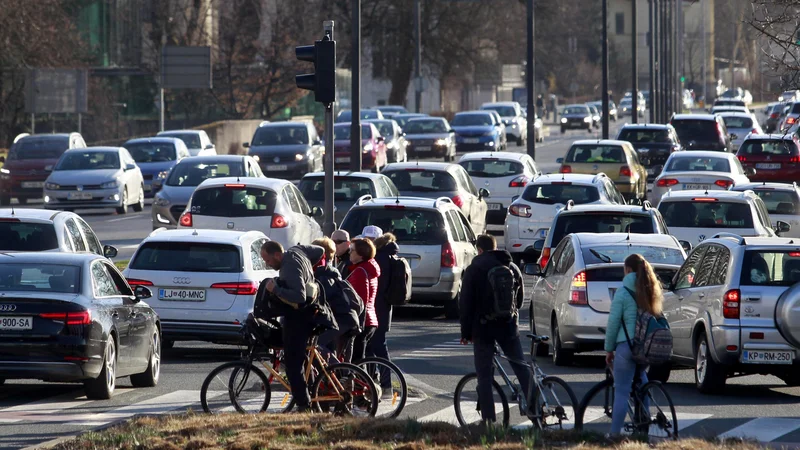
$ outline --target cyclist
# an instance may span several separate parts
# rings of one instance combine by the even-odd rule
[[[313,240],[312,244],[322,247],[325,253],[319,265],[314,268],[314,275],[322,287],[326,299],[331,308],[339,329],[330,329],[322,333],[317,341],[320,346],[329,350],[335,355],[348,355],[352,353],[353,339],[360,331],[360,323],[358,315],[344,294],[341,283],[342,279],[340,273],[334,266],[335,243],[330,238],[325,237]]]
[[[618,289],[613,297],[605,335],[606,364],[612,367],[615,391],[612,412],[611,435],[620,435],[628,410],[628,402],[637,370],[642,384],[648,383],[645,366],[637,366],[632,359],[631,349],[627,336],[633,336],[638,316],[638,310],[646,311],[655,316],[661,315],[663,298],[660,282],[649,263],[639,254],[632,254],[625,259],[624,268],[623,289]]]

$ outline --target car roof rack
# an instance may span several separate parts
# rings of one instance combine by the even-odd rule
[[[360,206],[361,205],[364,203],[373,199],[372,195],[368,194],[367,194],[358,198],[356,202],[356,205]]]
[[[712,239],[724,238],[731,239],[735,240],[739,245],[745,245],[747,240],[743,237],[739,235],[733,233],[725,232],[721,232],[712,236]]]
[[[652,210],[652,205],[650,201],[649,200],[645,200],[642,204],[642,211],[649,211],[651,208]]]
[[[436,199],[435,198],[433,205],[434,208],[438,206],[439,204],[439,202],[447,203],[451,203],[452,205],[453,201],[450,198],[446,197],[440,197]]]
[[[601,178],[607,178],[607,175],[603,172],[601,172],[596,175],[595,176],[592,180],[594,182]]]
[[[564,208],[564,210],[568,211],[574,208],[575,205],[574,200],[570,199],[571,200],[568,200]]]

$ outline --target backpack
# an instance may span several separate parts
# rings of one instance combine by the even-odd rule
[[[494,267],[488,271],[487,277],[490,288],[492,292],[492,301],[488,311],[485,315],[486,320],[509,319],[518,315],[517,297],[518,284],[513,270],[509,267],[501,264]]]
[[[393,306],[402,306],[408,304],[411,298],[412,286],[412,275],[410,266],[406,259],[395,255],[390,255],[388,259],[389,274],[385,300],[388,305]]]
[[[632,358],[635,363],[641,365],[659,365],[668,362],[672,356],[673,340],[669,324],[666,318],[662,316],[655,316],[644,310],[638,308],[633,340],[630,336],[623,320],[622,324],[625,335],[631,350]],[[626,287],[630,295],[635,299],[635,293]]]
[[[348,281],[339,278],[334,280],[334,287],[341,291],[343,297],[350,306],[351,310],[355,311],[358,317],[361,319],[365,311],[365,305],[363,300]]]

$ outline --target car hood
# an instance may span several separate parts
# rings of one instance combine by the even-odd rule
[[[4,164],[4,168],[12,172],[16,171],[35,170],[39,171],[44,169],[49,166],[52,168],[58,160],[58,158],[54,159],[43,159],[21,160],[7,160]]]
[[[197,187],[195,186],[171,186],[165,185],[159,192],[157,195],[166,199],[173,205],[182,205],[188,204],[190,198]]]
[[[449,137],[450,133],[433,133],[429,134],[408,134],[406,137],[407,140],[428,139],[440,139]]]
[[[164,171],[170,170],[177,162],[175,161],[165,161],[161,162],[153,162],[137,163],[142,173],[149,175],[154,175]]]
[[[472,135],[479,134],[483,134],[494,131],[494,127],[490,125],[488,126],[455,126],[451,127],[456,131],[457,134],[461,134],[463,133]]]
[[[115,180],[121,173],[122,169],[104,169],[100,170],[73,170],[55,171],[51,173],[47,180],[49,182],[59,184],[82,184],[86,185],[101,184],[106,182]]]
[[[285,155],[301,153],[305,154],[309,147],[307,144],[295,144],[293,145],[260,146],[254,146],[250,147],[249,152],[250,155],[266,156],[273,155]]]

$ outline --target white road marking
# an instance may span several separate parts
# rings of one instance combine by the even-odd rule
[[[69,425],[78,426],[94,426],[106,424],[118,420],[128,418],[135,415],[156,415],[188,407],[199,402],[199,391],[181,390],[173,392],[130,405],[111,410],[103,413],[74,415],[61,418]]]
[[[122,221],[136,219],[142,217],[138,215],[130,215],[132,216],[128,216],[112,219],[107,220],[104,222],[109,223],[119,222]]]
[[[800,428],[800,419],[788,418],[777,418],[761,417],[749,421],[733,429],[719,435],[720,438],[745,438],[754,439],[760,442],[769,442]]]
[[[36,417],[46,415],[57,413],[69,408],[75,408],[94,402],[91,400],[85,400],[86,396],[78,396],[77,398],[75,393],[69,393],[7,408],[0,410],[0,423],[14,423],[29,419],[30,416]]]

